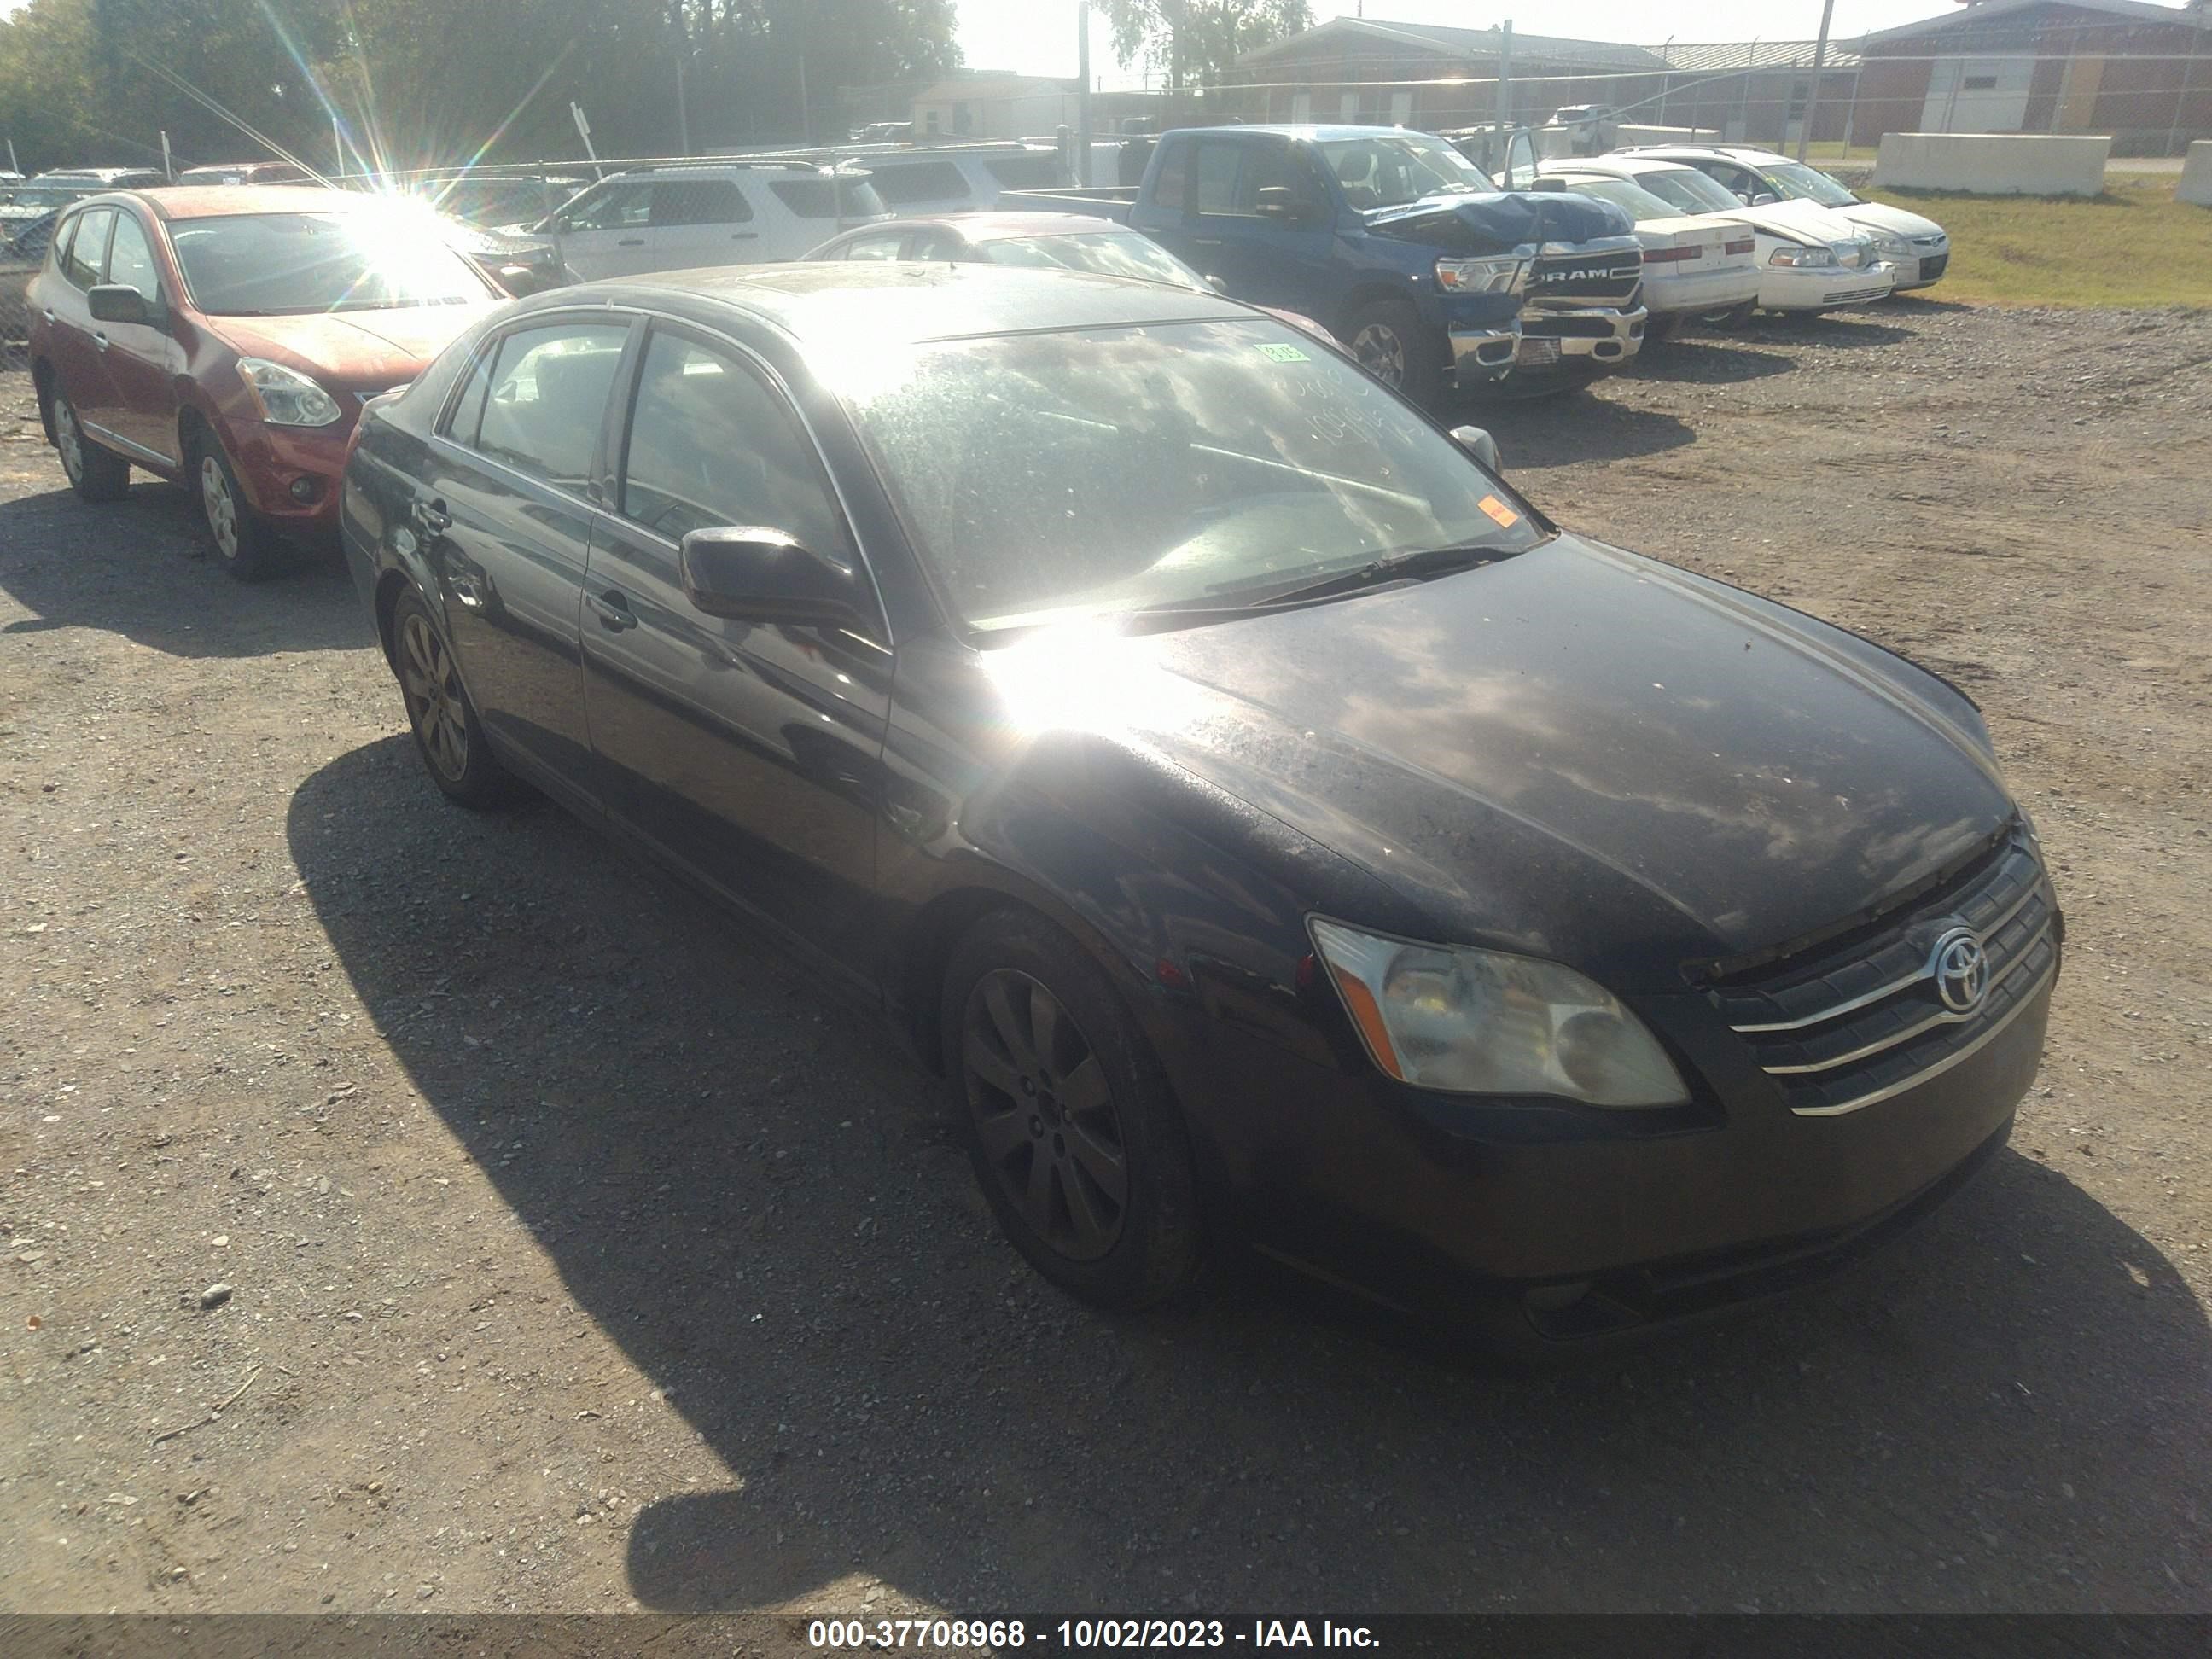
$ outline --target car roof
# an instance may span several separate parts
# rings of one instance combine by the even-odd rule
[[[1647,156],[1697,155],[1747,162],[1777,162],[1790,159],[1778,153],[1756,147],[1743,146],[1684,144],[1664,144],[1650,146],[1641,146],[1624,154],[1627,156],[1641,155]]]
[[[156,185],[129,193],[165,222],[206,217],[306,212],[325,213],[368,210],[389,204],[387,198],[369,193],[312,185]]]
[[[1671,156],[1642,153],[1617,154],[1589,158],[1561,158],[1557,163],[1547,162],[1540,165],[1547,167],[1556,165],[1562,171],[1575,168],[1624,174],[1662,170],[1679,170],[1686,164]]]
[[[521,302],[521,311],[572,307],[589,299],[641,305],[714,326],[733,310],[769,324],[805,344],[848,344],[856,337],[891,343],[1018,332],[1045,332],[1194,320],[1231,320],[1253,317],[1249,307],[1211,294],[1158,283],[1066,270],[945,263],[823,261],[669,272],[555,289]]]
[[[1312,142],[1326,142],[1392,136],[1436,137],[1427,132],[1411,133],[1407,129],[1371,125],[1335,124],[1242,124],[1225,127],[1181,130],[1186,132],[1198,131],[1216,137],[1243,133],[1259,133]]]

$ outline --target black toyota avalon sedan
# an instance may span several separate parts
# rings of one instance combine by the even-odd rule
[[[343,492],[346,550],[433,782],[465,806],[490,806],[525,782],[628,836],[881,1006],[948,1083],[978,1176],[1012,1243],[1056,1284],[1109,1307],[1159,1299],[1230,1238],[1407,1310],[1480,1320],[1500,1342],[1567,1349],[1757,1300],[1821,1273],[1937,1204],[2002,1142],[2039,1060],[2063,929],[2032,828],[2009,797],[1975,705],[1946,682],[1851,635],[1768,601],[1558,529],[1486,465],[1480,433],[1450,434],[1298,330],[1215,295],[1064,271],[843,262],[593,283],[531,298],[475,326],[410,387],[369,403]]]

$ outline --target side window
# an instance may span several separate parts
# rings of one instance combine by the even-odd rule
[[[847,244],[841,257],[848,260],[893,261],[898,259],[906,233],[902,231],[882,234],[874,234],[855,238]]]
[[[565,321],[509,333],[501,340],[483,408],[476,447],[483,453],[551,483],[580,491],[587,478],[628,330],[624,325]]]
[[[871,169],[873,185],[884,203],[896,206],[923,202],[966,202],[971,198],[969,186],[958,167],[945,160],[877,166]]]
[[[662,227],[741,223],[750,221],[754,215],[736,184],[722,179],[687,179],[657,182],[652,188],[651,223]]]
[[[621,490],[622,515],[674,541],[693,530],[716,526],[763,526],[782,530],[826,558],[851,562],[850,544],[811,444],[787,402],[756,372],[679,334],[657,330],[647,344],[632,412]]]
[[[61,267],[64,276],[76,288],[85,290],[98,283],[106,252],[106,245],[114,214],[111,208],[88,210],[79,217],[76,232]]]
[[[118,211],[108,257],[106,282],[135,289],[152,304],[160,302],[161,287],[158,269],[145,231],[133,215]]]
[[[1237,197],[1243,146],[1237,143],[1200,141],[1197,145],[1195,211],[1202,215],[1226,215],[1237,213]]]
[[[920,261],[953,261],[981,257],[972,253],[961,239],[942,231],[924,231],[915,234],[914,244],[907,257]]]
[[[1185,141],[1170,145],[1164,151],[1154,189],[1154,203],[1162,209],[1179,212],[1189,212],[1189,171],[1192,144]]]
[[[615,182],[586,193],[562,211],[569,229],[576,231],[641,228],[648,223],[653,196],[653,185],[644,181]]]
[[[1527,132],[1516,132],[1507,144],[1506,188],[1510,190],[1532,189],[1536,174],[1537,162],[1532,139]]]
[[[71,218],[58,222],[51,235],[49,262],[52,269],[65,273],[71,245],[80,218]]]
[[[442,430],[451,440],[472,448],[478,444],[482,418],[499,349],[497,340],[482,343],[468,371],[462,392],[455,401]]]
[[[1260,212],[1260,190],[1277,185],[1290,190],[1291,203],[1315,209],[1328,201],[1305,159],[1286,142],[1244,146],[1247,152],[1237,189],[1233,212],[1256,216]]]

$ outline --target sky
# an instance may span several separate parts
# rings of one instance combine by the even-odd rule
[[[1489,27],[1506,19],[1533,33],[1654,46],[1672,37],[1686,41],[1730,41],[1782,38],[1812,39],[1818,32],[1822,0],[1699,0],[1670,6],[1650,0],[1365,0],[1369,20]],[[1066,76],[1077,71],[1075,0],[957,0],[959,37],[969,65]],[[1955,9],[1952,0],[1837,0],[1832,32],[1838,40],[1945,14]],[[1093,4],[1092,68],[1112,85],[1125,78],[1111,56],[1102,5]],[[1347,0],[1311,0],[1316,22],[1358,9]]]

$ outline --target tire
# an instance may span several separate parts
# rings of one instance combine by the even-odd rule
[[[417,751],[432,781],[452,799],[475,811],[505,805],[522,792],[520,784],[494,757],[460,677],[459,665],[423,602],[411,590],[398,599],[392,616],[392,664]]]
[[[1441,400],[1443,364],[1432,332],[1423,325],[1413,306],[1404,301],[1384,299],[1366,302],[1352,311],[1342,336],[1347,352],[1371,375],[1425,408],[1434,408]]]
[[[1677,314],[1650,317],[1647,321],[1643,339],[1643,348],[1647,349],[1653,346],[1664,344],[1674,337],[1681,319]]]
[[[86,435],[70,403],[57,386],[52,398],[56,447],[66,477],[75,493],[88,503],[106,503],[123,500],[128,491],[130,465],[125,459],[102,447]]]
[[[1755,308],[1755,301],[1747,301],[1724,309],[1699,314],[1697,319],[1703,326],[1717,331],[1730,331],[1747,326],[1752,320]]]
[[[1006,1237],[1043,1276],[1082,1299],[1117,1312],[1152,1306],[1188,1285],[1200,1266],[1204,1243],[1195,1176],[1182,1117],[1156,1057],[1103,973],[1068,934],[1027,910],[1003,909],[983,917],[957,945],[947,967],[941,1009],[945,1066],[974,1170]]]
[[[219,443],[203,432],[193,439],[187,449],[188,479],[200,506],[203,522],[215,560],[235,580],[249,583],[264,580],[279,573],[286,563],[283,546],[276,534],[255,512],[240,488],[234,472]]]

